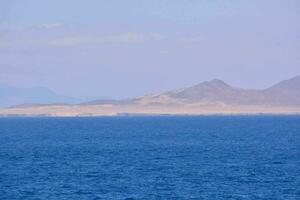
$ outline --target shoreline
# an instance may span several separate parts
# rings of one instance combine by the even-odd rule
[[[223,116],[246,115],[246,116],[253,115],[300,115],[300,107],[274,106],[250,105],[252,106],[240,105],[208,105],[196,106],[188,105],[166,106],[155,106],[133,105],[120,106],[116,105],[71,106],[51,105],[43,105],[34,107],[18,108],[0,109],[0,117],[71,117],[103,117],[108,116],[112,117],[121,116],[167,116]]]
[[[129,114],[123,115],[125,114],[107,115],[66,115],[68,116],[60,115],[21,115],[23,114],[17,115],[0,115],[0,119],[7,118],[105,118],[127,118],[133,117],[137,118],[141,117],[240,117],[238,116],[244,117],[248,117],[254,116],[252,117],[258,116],[256,117],[263,116],[269,117],[284,116],[300,116],[300,112],[296,112],[298,113],[228,113],[202,114],[133,114]]]

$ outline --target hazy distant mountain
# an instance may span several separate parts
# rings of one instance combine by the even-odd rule
[[[220,80],[216,79],[208,82],[204,82],[189,88],[171,91],[164,93],[156,95],[151,95],[142,97],[135,100],[135,103],[146,105],[148,104],[156,105],[197,104],[208,104],[215,103],[229,105],[263,105],[270,106],[274,105],[279,106],[300,106],[300,76],[294,78],[289,80],[283,81],[267,89],[263,90],[259,90],[245,89],[235,88],[227,84]]]
[[[0,107],[6,107],[18,105],[23,104],[43,104],[64,103],[76,103],[80,102],[77,99],[58,95],[52,91],[46,88],[41,87],[29,88],[18,88],[5,84],[0,84]]]

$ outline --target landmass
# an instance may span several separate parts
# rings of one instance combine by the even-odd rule
[[[192,87],[169,91],[160,94],[146,95],[141,97],[124,100],[97,100],[80,104],[68,104],[64,103],[48,104],[25,104],[8,108],[0,109],[0,116],[92,116],[107,116],[130,115],[214,115],[218,114],[223,115],[250,114],[300,114],[300,75],[291,79],[283,81],[266,89],[260,90],[235,88],[220,80],[216,79],[209,81],[203,82]]]

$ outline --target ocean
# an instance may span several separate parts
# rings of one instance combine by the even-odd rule
[[[0,200],[7,200],[57,200],[64,199],[85,200],[108,199],[119,200],[154,199],[213,199],[276,199],[291,200],[300,199],[300,116],[184,116],[180,117],[170,116],[151,117],[135,116],[124,116],[122,117],[68,118],[0,118]]]

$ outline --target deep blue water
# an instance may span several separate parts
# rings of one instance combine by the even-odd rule
[[[212,117],[117,117],[83,118],[0,118],[0,200],[29,199],[78,199],[82,200],[105,199],[235,199],[300,199],[300,116],[243,116],[225,117],[216,116]]]

